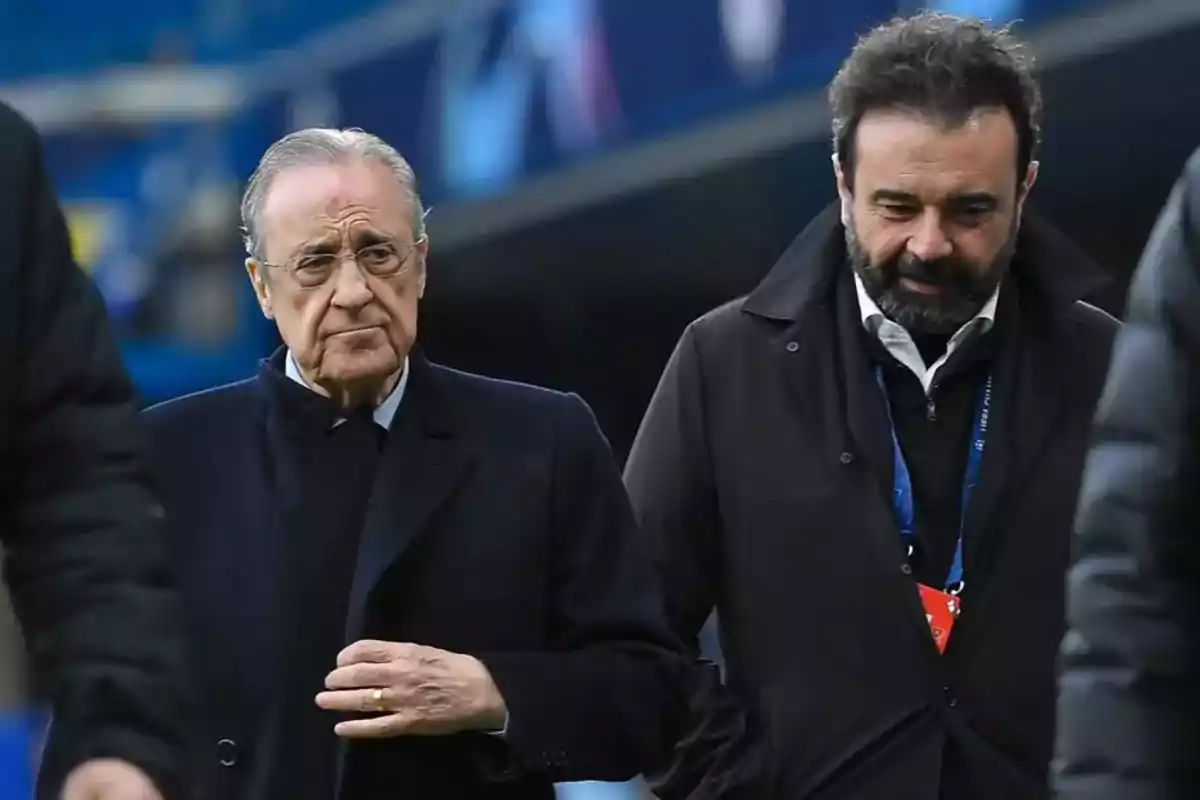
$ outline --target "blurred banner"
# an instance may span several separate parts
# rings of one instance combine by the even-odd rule
[[[49,26],[48,12],[29,6],[4,10],[11,24],[0,26],[0,43],[9,43],[0,70],[16,81],[1,92],[43,127],[48,163],[66,205],[77,252],[105,295],[131,371],[147,403],[245,377],[275,344],[274,333],[258,311],[242,271],[237,208],[240,188],[267,144],[290,130],[311,125],[357,126],[379,134],[406,155],[415,166],[427,205],[455,208],[502,197],[517,187],[792,98],[818,95],[860,32],[870,25],[921,6],[1031,24],[1094,6],[1113,7],[1104,0],[850,0],[818,4],[780,0],[355,0],[333,12],[283,0],[194,0],[152,4],[131,0],[102,9],[73,0],[55,14],[67,28]]]
[[[63,76],[127,65],[192,61],[241,61],[250,55],[289,45],[301,38],[351,17],[393,4],[387,0],[341,0],[336,3],[313,3],[282,0],[109,0],[101,4],[84,0],[56,0],[52,3],[3,3],[0,14],[0,80],[8,81],[33,76]]]
[[[173,62],[160,84],[152,85],[141,75],[106,81],[111,104],[94,110],[92,124],[82,116],[66,141],[50,151],[55,158],[109,161],[114,144],[105,140],[114,126],[117,140],[129,137],[121,116],[155,126],[169,118],[230,120],[272,105],[283,110],[269,136],[309,124],[352,124],[382,135],[415,162],[430,201],[445,202],[504,192],[521,179],[549,172],[596,154],[652,140],[788,96],[821,90],[862,30],[897,13],[928,7],[1032,26],[1063,14],[1114,5],[1112,0],[852,0],[817,4],[783,0],[520,0],[373,3],[357,0],[359,10],[382,7],[322,29],[294,3],[297,19],[282,27],[297,37],[289,46],[273,26],[262,27],[259,45],[242,27],[228,41],[248,45],[227,52],[210,46],[207,59],[193,52],[188,70]],[[97,126],[103,135],[82,150],[73,136],[83,127],[95,138]],[[51,93],[43,86],[41,107],[59,125],[70,125],[48,111]],[[186,106],[186,90],[210,97],[210,103]],[[419,16],[414,8],[438,9]]]
[[[396,47],[363,52],[348,64],[332,41],[326,63],[317,52],[306,63],[336,100],[335,118],[382,135],[415,160],[427,197],[436,204],[504,193],[520,180],[553,171],[590,156],[656,139],[791,95],[822,89],[863,29],[911,7],[934,7],[1006,21],[1019,18],[1030,24],[1097,2],[1093,0],[948,0],[914,3],[892,0],[847,0],[820,4],[766,0],[664,0],[641,2],[622,0],[512,0],[485,11],[453,15],[437,28]]]
[[[64,204],[76,256],[103,292],[128,364],[147,403],[245,377],[274,343],[273,330],[257,310],[241,265],[238,210],[241,186],[257,155],[283,127],[281,121],[265,127],[261,115],[240,115],[226,124],[207,122],[91,128],[46,137],[47,159]]]

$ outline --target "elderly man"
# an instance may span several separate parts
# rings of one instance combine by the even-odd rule
[[[415,346],[419,302],[425,290],[428,241],[412,170],[395,149],[364,131],[313,129],[293,133],[270,147],[250,181],[243,202],[249,275],[264,314],[275,321],[285,345],[250,380],[170,402],[149,411],[157,470],[173,527],[201,685],[207,699],[211,790],[220,798],[550,798],[554,781],[624,780],[655,764],[669,746],[679,664],[647,555],[642,549],[617,468],[588,408],[578,397],[462,373],[430,363]]]

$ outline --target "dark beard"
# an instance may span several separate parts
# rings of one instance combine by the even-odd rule
[[[906,251],[878,265],[873,265],[850,225],[846,227],[846,242],[848,258],[851,266],[862,282],[867,293],[885,316],[915,335],[951,335],[977,315],[995,292],[1010,263],[1015,246],[1015,228],[1008,241],[987,269],[980,271],[977,266],[953,257],[924,262]],[[899,282],[902,277],[939,287],[939,294],[927,295],[905,289]]]

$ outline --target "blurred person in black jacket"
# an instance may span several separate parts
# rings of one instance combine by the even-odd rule
[[[101,296],[73,261],[65,223],[44,168],[37,133],[10,108],[0,105],[0,324],[0,442],[8,469],[2,492],[0,532],[5,552],[5,577],[32,656],[36,689],[51,703],[53,718],[41,768],[38,797],[72,800],[134,800],[183,797],[188,784],[182,758],[188,707],[181,677],[183,659],[177,601],[167,576],[161,529],[162,513],[140,464],[143,446],[135,397],[110,333]]]
[[[1056,781],[1059,797],[1075,800],[1162,800],[1200,797],[1200,531],[1196,492],[1200,484],[1200,150],[1191,159],[1163,211],[1143,255],[1131,289],[1125,326],[1116,340],[1109,379],[1098,411],[1096,437],[1087,461],[1077,519],[1078,557],[1068,576],[1069,630],[1063,640]]]
[[[752,798],[756,800],[1039,800],[1046,797],[1054,733],[1057,652],[1064,627],[1064,583],[1081,468],[1117,322],[1083,300],[1105,277],[1079,249],[1024,209],[1036,176],[1041,95],[1019,44],[1009,33],[945,15],[925,14],[885,24],[861,40],[831,85],[838,201],[808,225],[754,292],[702,316],[685,330],[646,413],[626,467],[626,482],[642,525],[655,544],[674,630],[689,643],[716,606],[729,692],[696,693],[699,724],[662,783],[664,798]],[[747,710],[739,719],[728,694]]]

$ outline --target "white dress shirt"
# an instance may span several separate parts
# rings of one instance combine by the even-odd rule
[[[863,326],[871,333],[876,336],[892,356],[909,369],[920,381],[928,396],[938,370],[945,364],[952,353],[965,342],[974,337],[977,329],[979,336],[991,329],[994,324],[999,292],[999,286],[976,316],[958,329],[948,341],[946,352],[931,365],[927,365],[910,333],[902,326],[886,317],[868,293],[860,277],[856,272],[854,279]]]
[[[374,421],[385,429],[389,429],[404,395],[408,379],[408,363],[406,358],[399,381],[386,398],[377,406],[373,413]],[[287,377],[314,391],[316,391],[304,378],[290,349],[285,358],[285,373]],[[339,418],[335,423],[335,427],[345,421]]]

